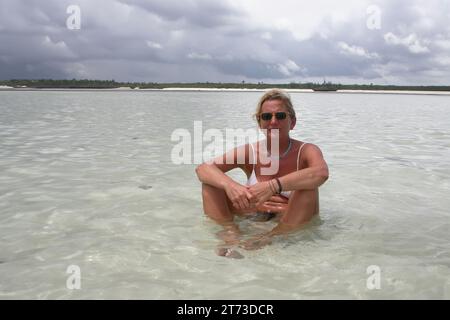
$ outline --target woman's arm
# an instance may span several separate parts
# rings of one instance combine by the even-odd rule
[[[269,212],[277,214],[283,214],[287,212],[288,206],[288,199],[282,196],[275,195],[273,196],[262,204],[257,206],[254,202],[250,207],[243,210],[239,209],[240,208],[233,207],[233,212],[237,214],[243,214],[243,215],[251,213],[260,212],[265,212],[265,213]]]
[[[204,163],[196,167],[196,172],[199,179],[202,183],[208,184],[215,187],[220,189],[225,190],[227,185],[235,181],[225,174],[226,171],[222,171],[215,163]],[[232,168],[228,170],[227,171],[231,170]]]
[[[307,167],[304,169],[296,171],[279,178],[283,191],[306,190],[311,190],[316,189],[324,183],[328,178],[329,174],[328,167],[323,157],[321,150],[316,145],[308,144],[304,149],[304,155],[306,159]]]
[[[311,145],[304,149],[307,166],[307,168],[291,173],[279,178],[283,191],[304,190],[312,190],[316,189],[328,179],[328,168],[326,163],[319,148],[315,145]],[[271,231],[260,235],[252,239],[243,242],[241,246],[247,249],[257,249],[271,243],[272,238],[275,236],[289,233],[298,230],[307,223],[307,221],[299,224],[288,224],[280,221],[278,225],[274,227]],[[269,182],[262,182],[253,186],[250,191],[254,194],[258,203],[268,198],[272,192],[270,187]]]
[[[222,155],[212,160],[197,166],[196,171],[198,178],[202,182],[224,190],[227,184],[234,182],[235,181],[224,173],[236,168],[241,168],[245,173],[245,164],[249,163],[249,145],[245,145],[233,149]]]
[[[298,171],[295,171],[284,176],[278,178],[281,184],[282,191],[307,190],[312,190],[316,189],[328,179],[328,167],[319,148],[316,146],[311,144],[306,146],[304,150],[307,166],[306,168]],[[255,202],[260,205],[270,198],[274,193],[274,189],[278,190],[279,186],[275,179],[272,180],[260,182],[252,186],[250,189],[251,194],[255,197]]]
[[[196,168],[196,172],[198,177],[201,182],[215,187],[225,191],[227,196],[231,201],[235,207],[241,210],[247,209],[251,207],[254,198],[246,186],[244,186],[235,181],[227,175],[225,173],[235,168],[241,168],[245,173],[245,166],[249,161],[249,146],[245,145],[234,149],[227,153],[215,159],[209,163],[203,163]],[[245,158],[241,156],[245,154]]]

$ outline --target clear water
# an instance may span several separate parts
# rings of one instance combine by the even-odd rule
[[[299,120],[292,137],[315,143],[321,147],[330,168],[330,179],[321,189],[321,221],[295,234],[279,238],[271,245],[257,251],[242,251],[244,259],[228,259],[214,255],[214,250],[220,242],[215,235],[219,228],[202,215],[200,186],[194,171],[195,165],[174,165],[170,156],[172,148],[171,133],[179,127],[193,132],[193,122],[203,120],[203,128],[254,128],[251,116],[261,93],[252,92],[0,92],[0,299],[328,299],[332,298],[355,299],[450,299],[450,97],[444,96],[314,93],[292,93]],[[81,272],[81,290],[66,288],[69,265],[78,265]],[[367,268],[372,265],[380,267],[380,289],[369,290]],[[270,230],[274,223],[252,223],[243,221],[242,228],[249,233]],[[244,182],[243,173],[232,172],[234,178]]]

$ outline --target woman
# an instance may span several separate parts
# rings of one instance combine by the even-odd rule
[[[224,226],[228,236],[228,244],[238,243],[239,228],[233,222],[234,215],[243,215],[259,212],[280,215],[279,224],[267,234],[240,244],[247,249],[256,249],[269,242],[272,236],[289,232],[297,229],[306,223],[319,212],[319,194],[318,189],[328,178],[328,167],[319,148],[315,145],[290,138],[289,133],[296,125],[296,115],[289,95],[281,90],[274,89],[265,93],[259,101],[255,115],[260,129],[264,131],[266,139],[254,144],[249,144],[234,149],[210,163],[204,163],[197,167],[196,171],[199,179],[202,183],[203,207],[206,215]],[[241,168],[246,174],[248,178],[247,185],[242,185],[229,177],[225,173],[235,168]],[[238,160],[238,155],[245,153],[245,160],[242,165]],[[279,145],[279,153],[274,147]],[[271,171],[270,168],[279,168]],[[276,151],[271,153],[272,149]],[[264,159],[269,161],[260,161]]]

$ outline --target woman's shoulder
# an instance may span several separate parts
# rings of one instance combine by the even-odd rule
[[[309,162],[309,160],[318,157],[322,156],[322,152],[320,148],[315,144],[310,142],[304,142],[300,141],[300,145],[298,149],[298,154],[301,163]]]
[[[304,147],[305,145],[306,147],[307,142],[301,141],[302,140],[292,139],[291,137],[291,140],[293,144],[293,150],[297,150],[297,151]]]
[[[320,148],[315,144],[310,142],[293,139],[290,139],[293,141],[294,145],[296,148],[297,149],[301,148],[304,149],[308,148],[309,149],[313,149]]]
[[[297,158],[299,158],[301,162],[308,158],[310,154],[311,155],[321,152],[320,148],[315,144],[314,143],[298,140],[294,140],[293,138],[294,144],[294,149],[297,154]]]

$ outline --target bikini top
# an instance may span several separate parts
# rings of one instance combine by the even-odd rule
[[[255,184],[258,183],[255,172],[256,161],[254,161],[253,165],[253,169],[251,174],[247,182],[247,185],[250,186]],[[307,143],[304,142],[300,147],[298,152],[297,161],[297,172],[299,169],[299,160],[302,149]],[[283,191],[282,190],[281,195],[287,198],[289,198],[291,193],[291,191]],[[257,159],[254,146],[252,145],[254,144],[250,144],[251,148],[252,148],[253,158],[253,159]]]

